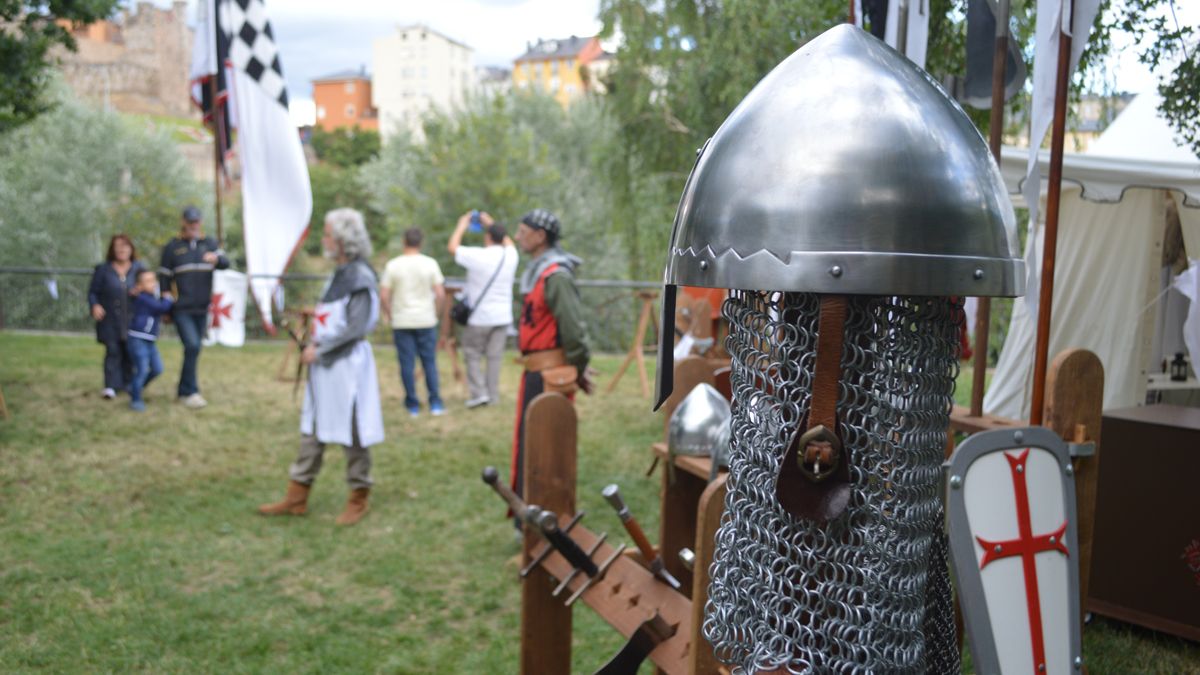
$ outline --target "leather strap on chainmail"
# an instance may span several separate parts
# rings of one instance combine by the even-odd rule
[[[825,295],[821,297],[814,371],[807,416],[795,433],[781,464],[776,484],[776,496],[781,506],[794,517],[805,518],[821,523],[827,522],[844,512],[850,500],[850,481],[847,456],[838,431],[837,407],[846,314],[846,297],[838,295]]]

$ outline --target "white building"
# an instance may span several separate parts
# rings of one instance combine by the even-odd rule
[[[467,91],[476,85],[473,51],[470,47],[422,25],[399,26],[391,35],[375,40],[373,44],[373,62],[372,101],[379,114],[379,128],[385,140],[405,127],[419,135],[421,115],[432,108],[449,108],[461,103]]]

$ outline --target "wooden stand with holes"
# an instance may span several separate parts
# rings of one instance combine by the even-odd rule
[[[582,594],[580,600],[627,638],[657,612],[676,632],[648,654],[658,673],[685,675],[719,673],[710,647],[700,634],[707,576],[677,575],[688,593],[680,593],[657,579],[639,562],[640,556],[618,556],[601,579]],[[573,404],[558,393],[544,393],[535,398],[527,407],[525,446],[525,501],[559,513],[561,527],[565,527],[575,511],[576,463],[576,417]],[[520,672],[529,675],[569,674],[572,626],[571,609],[564,604],[566,598],[586,583],[588,577],[577,573],[558,598],[550,595],[558,581],[567,577],[573,568],[560,554],[551,552],[523,581],[522,596]],[[724,495],[724,477],[698,493],[701,509],[693,502],[690,522],[701,525],[708,537],[694,537],[685,544],[697,553],[696,570],[707,570]],[[543,540],[527,528],[522,555],[526,566],[546,546]],[[585,551],[598,539],[585,520],[570,530],[570,535]],[[610,514],[595,514],[593,523],[604,523],[614,539],[625,535],[617,519]],[[592,556],[595,561],[607,560],[615,550],[606,540]],[[678,550],[664,549],[664,558],[672,572],[679,569]],[[699,466],[680,470],[695,479]],[[702,469],[707,480],[707,465]]]
[[[646,335],[649,327],[653,324],[654,330],[654,337],[652,344],[657,345],[658,326],[654,318],[653,302],[658,296],[658,292],[650,291],[639,291],[634,294],[641,300],[641,308],[633,341],[626,357],[604,393],[611,393],[614,389],[630,365],[636,361],[643,398],[649,398],[650,390],[644,355],[646,347]]]

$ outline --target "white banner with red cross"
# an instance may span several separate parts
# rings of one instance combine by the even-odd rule
[[[974,664],[980,673],[1078,674],[1082,665],[1076,510],[1074,478],[1067,445],[1052,432],[1041,426],[998,430],[974,434],[961,444],[946,463],[946,504],[952,563]]]
[[[209,306],[207,333],[204,341],[205,345],[219,344],[231,347],[241,347],[245,340],[245,318],[248,283],[246,274],[232,270],[218,270],[213,273],[212,293]]]

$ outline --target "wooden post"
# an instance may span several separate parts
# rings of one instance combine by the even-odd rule
[[[692,600],[692,648],[689,660],[689,672],[695,674],[716,673],[720,664],[714,653],[711,645],[703,636],[702,632],[707,592],[710,580],[709,571],[715,552],[715,538],[724,509],[727,474],[721,473],[713,482],[709,483],[699,498],[696,534],[693,549],[695,556],[693,571]]]
[[[10,417],[3,394],[2,388],[0,391],[0,415],[6,420],[10,419]]]
[[[1000,0],[996,17],[996,35],[993,56],[993,75],[991,105],[989,121],[989,146],[997,164],[1001,164],[1002,139],[1004,112],[1005,72],[1008,53],[1009,9],[1009,0]],[[975,326],[975,351],[970,404],[970,416],[982,417],[982,405],[988,357],[991,297],[979,297],[977,306]]]
[[[1062,32],[1058,26],[1060,32],[1049,170],[1046,216],[1035,347],[1031,417],[1030,425],[1041,425],[1046,391],[1047,359],[1050,336],[1061,190],[1066,107],[1070,75],[1071,36]],[[1065,24],[1071,25],[1074,5],[1069,3]],[[1031,148],[1029,152],[1036,152],[1036,148]]]
[[[646,333],[653,317],[653,302],[657,297],[658,293],[650,291],[640,291],[635,294],[642,302],[634,338],[626,357],[604,393],[611,393],[614,389],[631,363],[636,362],[641,386],[642,396],[645,398],[650,396],[650,390],[644,355],[644,348]]]
[[[1104,376],[1103,367],[1098,357],[1092,352],[1081,349],[1069,349],[1058,354],[1050,365],[1047,382],[1047,394],[1044,412],[1045,424],[1067,442],[1093,441],[1096,445],[1096,452],[1092,456],[1072,459],[1076,486],[1079,580],[1081,608],[1086,614],[1095,519],[1095,510],[1100,449]]]
[[[525,410],[524,482],[526,503],[539,505],[560,515],[569,515],[575,512],[577,433],[577,418],[573,403],[560,394],[547,392],[535,397]],[[569,675],[571,666],[572,613],[561,598],[552,597],[551,593],[557,584],[543,566],[539,566],[527,576],[522,585],[520,672],[526,675]],[[523,565],[527,565],[541,540],[537,534],[526,527],[523,551]]]

